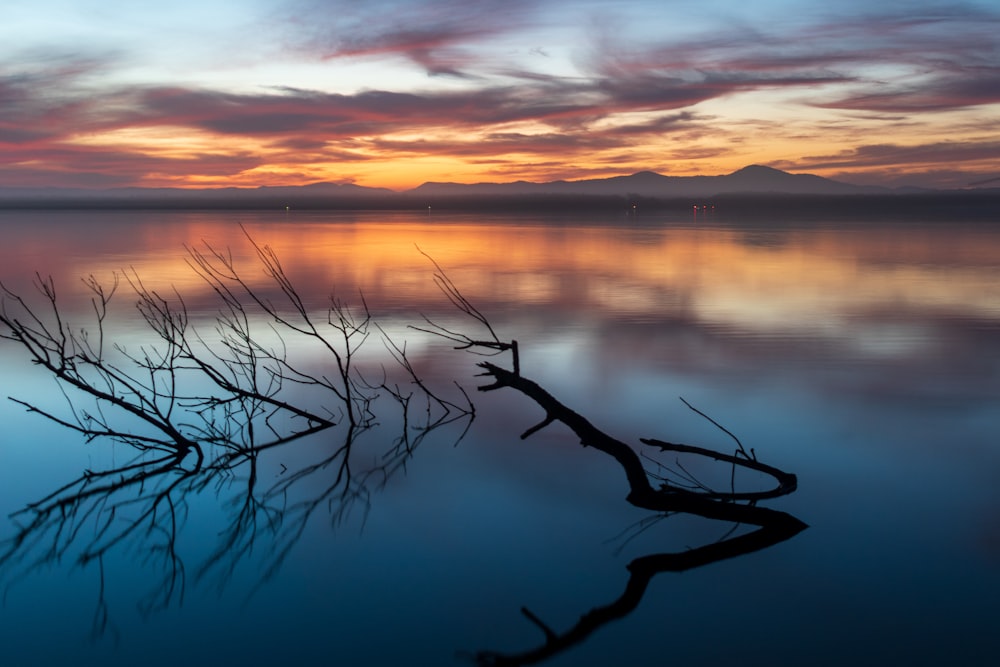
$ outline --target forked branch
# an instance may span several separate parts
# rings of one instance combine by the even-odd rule
[[[752,500],[775,497],[789,493],[796,488],[796,476],[751,459],[718,453],[704,448],[651,441],[666,450],[683,451],[748,468],[774,476],[779,482],[774,491],[744,494],[705,493],[669,486],[654,489],[640,458],[633,448],[597,428],[581,415],[564,405],[534,381],[488,362],[482,362],[478,365],[486,371],[481,375],[493,378],[494,382],[479,387],[479,391],[491,391],[503,388],[512,388],[533,400],[546,413],[542,422],[524,432],[521,437],[526,438],[548,425],[558,421],[570,428],[584,447],[592,447],[609,455],[622,467],[629,485],[628,502],[642,508],[664,512],[683,512],[714,519],[757,525],[765,525],[787,521],[791,525],[804,525],[797,519],[785,513],[753,505],[737,504],[734,500]]]
[[[513,369],[516,374],[520,373],[518,344],[515,339],[508,342],[500,340],[486,316],[467,299],[436,261],[429,255],[418,247],[417,250],[433,264],[435,271],[433,278],[440,291],[445,295],[455,308],[481,325],[489,335],[489,339],[474,338],[464,333],[451,330],[423,316],[429,328],[411,326],[411,328],[443,338],[457,344],[454,349],[474,351],[485,356],[492,356],[509,350],[512,354]],[[490,352],[478,352],[479,347]]]

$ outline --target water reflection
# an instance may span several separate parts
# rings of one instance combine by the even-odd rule
[[[634,559],[626,566],[628,577],[622,594],[611,602],[591,609],[582,615],[574,625],[565,631],[556,632],[525,606],[520,610],[527,620],[537,626],[544,636],[544,642],[539,646],[519,652],[506,653],[492,650],[483,650],[463,656],[483,667],[513,667],[542,663],[584,642],[589,636],[609,623],[626,617],[639,606],[654,576],[664,572],[681,572],[762,550],[788,539],[800,532],[802,527],[777,521],[765,525],[751,532],[732,537],[728,536],[716,542],[671,553],[656,553]]]
[[[327,441],[318,459],[296,439],[284,439],[255,448],[231,441],[228,453],[205,461],[186,452],[161,457],[139,456],[124,464],[86,472],[12,515],[19,528],[0,548],[0,570],[10,586],[66,561],[98,567],[100,583],[92,619],[92,636],[119,635],[105,592],[106,583],[116,575],[104,562],[115,552],[140,555],[148,575],[136,604],[144,617],[182,603],[189,585],[207,585],[224,592],[240,566],[249,568],[255,581],[249,594],[275,576],[311,521],[339,522],[354,510],[367,511],[373,494],[403,469],[424,439],[472,417],[467,413],[457,419],[442,415],[432,422],[410,423],[405,409],[394,444],[380,455],[378,465],[358,470],[354,456],[359,440],[376,430],[369,426],[348,429],[340,443]],[[626,566],[629,574],[623,593],[611,603],[587,611],[572,628],[557,633],[526,607],[521,612],[545,634],[542,646],[513,654],[487,650],[461,655],[483,665],[524,665],[541,663],[577,646],[609,622],[626,617],[638,607],[653,577],[660,572],[679,572],[766,549],[799,533],[806,526],[788,514],[757,507],[758,500],[787,494],[796,488],[794,477],[768,467],[744,452],[741,457],[651,440],[665,451],[694,454],[772,472],[782,482],[776,489],[753,492],[711,490],[706,481],[693,477],[694,466],[677,466],[683,481],[692,483],[693,494],[667,481],[660,466],[653,476],[667,493],[643,500],[630,497],[633,503],[650,503],[668,510],[642,522],[644,531],[664,519],[688,512],[734,523],[721,540],[683,551],[651,554],[634,559]],[[205,496],[213,497],[224,518],[207,553],[195,563],[185,562],[178,545],[190,514],[204,511]],[[757,527],[738,535],[744,522]],[[599,446],[587,435],[584,445]]]
[[[394,455],[396,439],[408,437],[400,403],[384,393],[392,415],[350,442],[352,486],[331,487],[344,462],[342,427],[213,466],[188,457],[175,464],[153,454],[123,463],[123,448],[84,447],[78,438],[58,438],[4,400],[0,502],[21,511],[2,536],[30,527],[45,506],[52,510],[9,556],[2,575],[10,586],[0,630],[11,663],[168,664],[190,660],[193,650],[172,639],[204,618],[223,637],[212,660],[323,662],[333,655],[356,664],[448,664],[457,648],[482,651],[481,660],[544,660],[554,664],[651,663],[663,658],[663,623],[676,631],[671,657],[684,664],[883,664],[894,661],[972,664],[998,649],[989,624],[995,618],[997,495],[997,397],[1000,393],[1000,235],[996,225],[794,224],[686,226],[670,220],[644,226],[511,220],[346,217],[274,219],[258,214],[120,214],[26,220],[1,213],[0,279],[16,287],[37,271],[53,275],[74,327],[94,315],[81,277],[134,266],[152,289],[185,293],[192,327],[211,331],[216,299],[185,262],[185,248],[205,239],[253,263],[237,223],[277,249],[310,305],[324,310],[331,291],[354,300],[360,291],[391,337],[404,341],[418,374],[440,387],[471,377],[471,361],[405,327],[424,313],[460,328],[415,245],[433,255],[503,332],[521,341],[525,371],[610,434],[662,434],[691,442],[719,442],[670,411],[680,394],[719,417],[767,457],[800,474],[801,489],[771,505],[807,520],[814,527],[778,547],[670,578],[655,574],[684,566],[688,546],[699,560],[729,525],[679,513],[645,531],[616,562],[601,541],[639,516],[624,501],[621,472],[558,428],[538,434],[528,448],[516,442],[511,422],[541,418],[518,394],[490,396],[462,447],[451,449],[465,424],[436,428],[413,455]],[[63,397],[3,347],[2,391],[58,409]],[[97,633],[121,629],[121,651],[110,658],[99,647],[75,651],[73,621],[93,614]],[[148,343],[148,333],[128,324],[111,337],[133,351]],[[376,380],[391,355],[378,346],[357,359]],[[289,354],[308,368],[331,368],[316,349],[293,346]],[[52,615],[65,617],[66,650],[52,646]],[[151,618],[146,626],[126,613],[138,596]],[[126,534],[89,561],[86,576],[69,565]],[[841,640],[861,636],[873,650],[863,656]],[[262,274],[247,275],[248,283],[276,299]],[[384,455],[411,471],[380,472]],[[134,322],[134,304],[124,299],[119,314]],[[716,623],[726,623],[727,641],[717,642]],[[196,594],[224,589],[216,603]],[[723,542],[752,534],[745,525]],[[623,612],[628,622],[600,624]],[[335,537],[324,523],[343,521]],[[771,605],[774,590],[791,592]],[[400,640],[387,647],[386,628]]]
[[[237,262],[253,256],[237,225],[244,224],[257,239],[278,249],[296,284],[314,286],[321,301],[334,286],[360,286],[373,306],[439,305],[435,288],[427,279],[429,269],[414,245],[433,255],[480,305],[544,303],[548,308],[574,312],[594,308],[641,319],[686,312],[708,323],[760,329],[795,326],[830,335],[855,313],[893,302],[916,308],[942,307],[996,318],[1000,288],[988,275],[1000,267],[997,234],[990,226],[909,226],[838,229],[793,229],[689,228],[666,223],[654,229],[558,225],[517,219],[494,225],[460,216],[430,223],[396,213],[342,220],[336,216],[271,220],[268,216],[203,214],[148,214],[91,213],[95,220],[53,219],[50,213],[35,226],[6,211],[0,219],[8,242],[1,251],[4,281],[51,273],[64,290],[79,290],[78,278],[132,266],[149,281],[152,290],[178,285],[192,300],[207,289],[188,268],[184,248],[204,241],[232,249]],[[757,243],[749,238],[781,238],[781,242]]]
[[[127,463],[94,468],[13,514],[18,530],[0,545],[0,573],[9,572],[13,582],[72,558],[81,568],[95,563],[101,579],[91,628],[95,637],[116,632],[105,595],[106,561],[114,552],[138,553],[156,574],[137,604],[143,617],[183,601],[189,578],[225,589],[239,566],[251,561],[256,580],[249,593],[273,578],[317,514],[337,525],[356,505],[367,506],[373,486],[381,486],[406,464],[421,441],[442,427],[472,420],[475,412],[464,391],[465,406],[440,397],[418,374],[405,348],[374,323],[364,298],[359,312],[333,296],[322,319],[309,308],[275,252],[247,235],[266,280],[248,280],[228,251],[210,245],[188,249],[188,264],[216,299],[213,341],[192,325],[186,297],[178,291],[167,297],[133,270],[124,276],[148,335],[137,351],[117,341],[108,320],[121,280],[106,286],[93,277],[85,280],[93,312],[91,329],[68,324],[53,279],[37,277],[35,302],[2,284],[1,337],[18,345],[33,364],[55,378],[66,401],[63,417],[38,399],[14,399],[20,406],[90,440],[107,440],[128,446],[134,455]],[[753,533],[727,538],[685,554],[659,554],[634,560],[625,594],[612,605],[589,613],[561,638],[530,612],[525,613],[546,632],[546,646],[518,657],[482,651],[475,656],[479,663],[521,664],[559,653],[637,606],[652,576],[661,570],[684,569],[761,549],[793,536],[806,526],[790,514],[758,506],[757,502],[785,495],[796,489],[796,477],[761,462],[736,439],[735,454],[650,439],[642,442],[663,452],[723,462],[732,468],[729,491],[703,481],[696,469],[657,461],[650,469],[631,446],[608,435],[521,373],[517,341],[500,341],[492,325],[433,258],[426,257],[435,268],[433,281],[453,308],[487,334],[466,334],[427,317],[415,330],[485,355],[511,354],[511,369],[485,361],[478,364],[493,381],[478,387],[483,393],[509,386],[544,409],[547,418],[522,433],[522,440],[558,420],[570,428],[583,445],[608,454],[629,480],[628,503],[667,514],[685,514],[758,527]],[[177,546],[195,504],[202,504],[213,495],[226,519],[203,559],[191,569]],[[378,426],[377,407],[385,407],[378,390],[401,407],[398,437],[373,465],[357,469],[358,438]],[[394,380],[371,384],[357,361],[374,328],[382,334],[384,346],[410,383],[407,390]],[[776,487],[763,490],[736,490],[736,469],[748,469],[774,477]],[[303,365],[288,349],[304,344],[320,348],[327,360]],[[259,485],[261,458],[293,460],[281,463],[277,481]],[[326,436],[319,455],[288,448]],[[427,407],[414,425],[411,408],[414,397]],[[334,443],[327,433],[340,425],[343,441]],[[304,397],[316,391],[326,399]]]
[[[84,567],[96,561],[102,580],[93,631],[102,635],[108,627],[108,609],[104,598],[105,558],[113,552],[138,553],[159,575],[138,605],[142,614],[165,609],[182,599],[189,573],[176,548],[193,501],[214,494],[225,514],[225,526],[217,533],[217,544],[194,571],[195,580],[229,581],[238,565],[252,556],[260,583],[272,578],[317,512],[338,524],[356,505],[366,506],[373,487],[381,487],[404,466],[423,440],[445,427],[464,423],[456,439],[460,441],[475,413],[464,392],[454,401],[435,391],[417,374],[407,350],[374,323],[363,301],[355,308],[333,297],[325,312],[309,310],[273,251],[249,239],[269,289],[245,279],[226,251],[209,246],[188,250],[189,267],[215,297],[215,318],[207,328],[194,325],[183,294],[157,292],[134,270],[106,285],[92,277],[85,280],[91,311],[89,327],[69,319],[52,278],[36,277],[34,299],[0,283],[0,337],[19,348],[40,373],[51,375],[65,401],[57,408],[43,396],[11,397],[17,405],[90,441],[127,447],[129,462],[86,469],[80,476],[14,514],[18,529],[0,544],[0,574],[13,573],[14,580],[71,559]],[[119,289],[127,290],[146,332],[133,347],[127,344],[110,318]],[[399,426],[392,443],[362,465],[359,440],[382,423]],[[359,351],[376,336],[395,366],[374,376],[358,361]],[[282,461],[274,483],[259,486],[259,467],[264,456]],[[312,448],[288,450],[305,440]],[[302,348],[313,349],[303,360]]]
[[[605,624],[628,615],[637,608],[653,576],[664,571],[683,571],[760,550],[793,537],[807,527],[798,518],[783,512],[759,506],[757,502],[790,494],[797,488],[797,476],[759,461],[754,450],[747,451],[739,438],[693,406],[687,405],[734,440],[737,449],[731,455],[695,446],[644,437],[641,442],[677,457],[671,465],[650,455],[639,455],[630,446],[597,428],[584,416],[564,404],[535,382],[522,376],[516,368],[509,370],[488,362],[478,364],[493,381],[478,388],[487,392],[508,388],[518,391],[545,411],[544,419],[521,434],[522,441],[558,421],[570,429],[584,447],[591,447],[607,455],[622,468],[629,485],[628,503],[663,513],[660,517],[684,514],[733,523],[732,528],[719,541],[678,552],[652,554],[635,559],[626,566],[630,575],[623,593],[612,603],[589,610],[568,630],[558,634],[528,608],[522,607],[522,614],[542,631],[546,640],[540,647],[519,653],[480,651],[471,656],[478,665],[524,665],[542,662],[577,645]],[[731,466],[728,489],[705,481],[698,472],[708,460],[722,462]],[[754,490],[737,489],[737,469],[761,472],[773,479],[774,487]],[[751,532],[733,536],[745,523],[757,527]],[[684,464],[679,461],[683,454],[695,461]]]
[[[437,416],[433,422],[416,424],[403,421],[391,447],[378,453],[376,465],[359,465],[359,442],[369,429],[350,428],[339,442],[327,442],[321,453],[309,452],[285,442],[262,448],[246,448],[202,462],[184,454],[154,457],[139,456],[122,465],[84,471],[81,475],[11,515],[18,529],[0,544],[0,572],[5,589],[67,561],[83,568],[96,563],[101,584],[91,629],[95,638],[115,629],[104,594],[106,578],[115,576],[104,569],[104,560],[112,553],[140,556],[148,576],[136,605],[144,616],[182,603],[189,581],[223,590],[240,565],[255,573],[255,589],[275,575],[312,520],[343,521],[352,512],[367,512],[372,495],[403,469],[424,439],[451,427],[451,441],[461,437],[463,425],[455,432],[455,418]],[[203,512],[206,495],[214,498],[225,519],[206,555],[194,564],[185,562],[177,546],[191,513]]]

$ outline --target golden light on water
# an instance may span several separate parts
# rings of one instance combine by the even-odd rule
[[[422,310],[450,307],[434,285],[430,255],[476,303],[521,303],[524,307],[573,308],[609,317],[650,320],[679,315],[746,330],[782,329],[817,333],[838,331],[852,318],[874,312],[888,303],[916,310],[958,311],[995,318],[1000,302],[1000,287],[980,267],[994,265],[1000,253],[994,238],[969,232],[942,240],[940,232],[928,237],[917,228],[901,233],[860,230],[761,231],[728,229],[575,227],[521,223],[496,224],[413,214],[390,214],[326,222],[320,217],[303,222],[276,213],[274,222],[247,221],[246,228],[258,244],[272,246],[294,282],[319,308],[331,294],[350,301],[362,291],[370,304]],[[81,258],[53,268],[64,290],[78,297],[85,293],[78,279],[88,275],[107,276],[115,269],[133,269],[152,290],[176,290],[194,301],[212,296],[207,286],[189,266],[185,246],[197,248],[206,244],[232,254],[246,282],[258,287],[269,283],[236,221],[207,213],[186,215],[187,224],[143,225],[147,237],[119,240],[128,247],[108,248],[108,240],[92,239],[105,250],[103,255],[63,247],[57,237],[42,252]],[[4,274],[34,272],[31,248],[7,260]]]

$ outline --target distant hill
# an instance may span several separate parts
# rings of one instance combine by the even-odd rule
[[[756,206],[752,200],[767,197],[779,198],[787,208],[795,197],[836,199],[837,205],[868,205],[878,198],[885,199],[887,208],[899,205],[901,199],[939,198],[939,208],[954,208],[953,200],[996,199],[997,189],[941,190],[893,189],[857,186],[809,174],[795,174],[755,164],[729,174],[714,176],[666,176],[646,170],[627,176],[571,181],[458,184],[430,182],[404,192],[348,184],[316,183],[303,186],[197,189],[163,188],[74,189],[52,188],[0,188],[0,208],[59,208],[274,209],[410,209],[432,206],[504,210],[539,210],[545,207],[555,210],[618,210],[625,200],[634,198],[667,206],[690,205],[691,201],[712,197],[741,198],[740,208]],[[814,200],[805,205],[814,209],[819,205]],[[911,207],[925,206],[917,201]]]
[[[427,183],[407,192],[413,194],[440,196],[562,195],[619,196],[636,196],[665,199],[713,196],[727,194],[750,194],[838,195],[887,193],[891,191],[884,188],[857,186],[809,174],[792,174],[764,166],[752,165],[726,175],[673,177],[645,171],[626,176],[576,181],[558,181],[543,183],[531,183],[527,182],[462,184],[452,183]]]

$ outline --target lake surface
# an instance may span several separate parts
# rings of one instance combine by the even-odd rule
[[[282,296],[265,277],[246,235],[273,248],[307,308],[323,322],[331,294],[359,314],[362,293],[376,329],[353,360],[366,377],[415,394],[406,413],[382,388],[370,429],[336,427],[261,451],[213,472],[186,461],[158,469],[126,443],[87,438],[10,400],[0,403],[0,587],[0,662],[5,665],[269,665],[456,665],[480,663],[567,665],[991,665],[1000,645],[1000,222],[727,220],[724,216],[592,219],[397,213],[0,212],[0,281],[46,313],[30,282],[35,273],[53,278],[63,323],[98,345],[87,275],[110,287],[115,270],[176,305],[182,296],[190,327],[211,344],[219,296],[191,267],[188,247],[227,250],[246,283],[276,304]],[[435,269],[428,254],[505,340],[519,341],[521,371],[607,433],[641,449],[641,436],[734,452],[734,440],[680,402],[680,396],[733,433],[759,460],[799,475],[795,493],[759,504],[793,515],[810,527],[782,542],[680,572],[660,571],[631,599],[629,563],[654,554],[694,552],[750,529],[684,514],[661,516],[629,505],[623,469],[556,423],[521,441],[518,435],[545,418],[542,409],[512,389],[476,392],[479,357],[419,329],[431,322],[478,337],[485,333],[456,309],[434,283]],[[0,391],[66,420],[90,413],[125,429],[131,422],[60,386],[13,341],[0,341]],[[109,359],[125,365],[120,349],[140,359],[159,342],[135,310],[136,294],[123,278],[103,324]],[[320,375],[336,372],[328,355],[286,332],[279,338],[269,317],[250,312],[247,321],[258,341]],[[433,429],[438,414],[394,363],[380,332],[390,335],[434,394],[461,405],[465,391],[475,404],[474,419],[454,412]],[[634,602],[617,617],[574,636],[584,614],[624,599]],[[728,488],[730,470],[693,462],[681,470]],[[311,387],[288,386],[291,397],[315,408]],[[743,472],[736,485],[762,483]],[[508,366],[507,353],[488,360]]]

